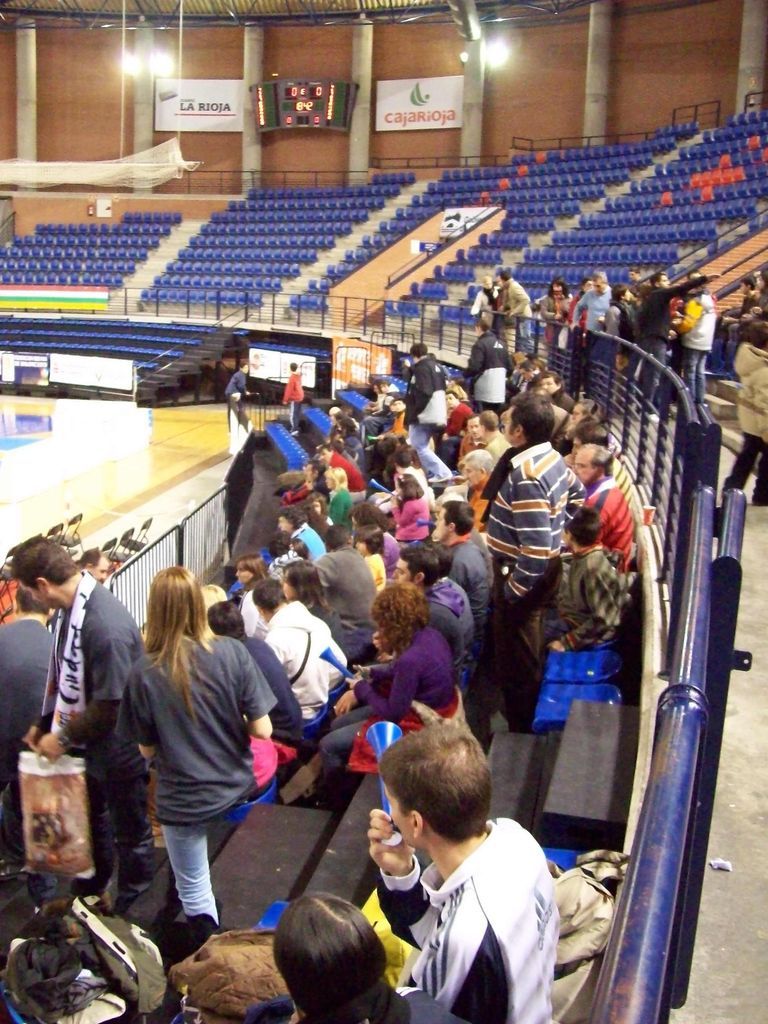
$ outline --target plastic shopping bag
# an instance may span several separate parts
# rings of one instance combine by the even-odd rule
[[[89,878],[94,874],[87,791],[84,759],[64,755],[53,762],[32,752],[22,752],[19,756],[19,774],[23,820],[23,829],[27,871],[51,873],[69,877]]]

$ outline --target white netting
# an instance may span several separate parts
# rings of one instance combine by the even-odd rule
[[[117,187],[148,188],[160,185],[173,178],[181,178],[184,171],[193,171],[199,166],[199,162],[184,161],[178,140],[174,138],[151,149],[116,160],[79,162],[36,162],[15,159],[0,161],[0,185],[41,188],[61,185],[79,185]]]

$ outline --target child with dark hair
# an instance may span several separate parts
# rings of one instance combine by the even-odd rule
[[[396,498],[392,506],[392,515],[396,524],[395,539],[400,542],[408,542],[425,540],[429,534],[429,507],[420,484],[413,476],[408,475],[400,478],[396,486]]]
[[[321,557],[326,551],[325,545],[321,537],[309,524],[306,509],[295,507],[288,507],[280,511],[278,519],[278,527],[281,531],[289,536],[291,542],[301,541],[306,547],[310,558],[315,559]],[[291,546],[296,550],[293,542]]]
[[[383,551],[383,531],[376,525],[358,526],[354,534],[355,547],[363,556],[372,574],[376,587],[377,592],[384,589],[387,580],[385,567],[382,555]]]
[[[413,476],[420,485],[422,492],[431,508],[434,503],[434,494],[430,486],[416,450],[408,444],[400,446],[394,454],[393,461],[393,488],[397,486],[398,481],[407,476]]]
[[[294,551],[292,544],[286,534],[278,530],[270,542],[267,549],[272,560],[269,565],[268,572],[270,577],[281,581],[286,567],[292,562],[298,560],[301,556]]]
[[[297,742],[301,739],[302,719],[300,707],[290,686],[285,670],[272,650],[263,639],[246,636],[242,615],[232,602],[222,601],[211,605],[207,610],[208,623],[213,633],[218,636],[227,636],[242,642],[266,680],[277,702],[269,713],[273,728],[273,738],[286,742]]]
[[[293,901],[282,916],[276,930],[274,944],[275,961],[299,1012],[300,1019],[309,1024],[332,1021],[365,1020],[373,1024],[388,1024],[392,1022],[428,1024],[462,1024],[461,1020],[448,1012],[423,991],[410,987],[394,992],[384,979],[386,953],[373,927],[356,907],[337,896],[315,893],[304,895]]]
[[[550,637],[549,648],[556,651],[576,650],[612,641],[618,629],[627,600],[627,577],[619,574],[607,557],[598,539],[601,527],[600,513],[595,508],[586,506],[578,509],[564,530],[564,541],[573,553],[571,568],[561,583],[557,601],[559,620],[550,624],[546,634]]]
[[[355,529],[364,526],[377,526],[382,532],[383,548],[382,553],[387,579],[393,579],[400,551],[399,545],[390,531],[392,529],[393,523],[389,515],[372,502],[366,501],[353,507],[351,514],[352,523]]]
[[[342,455],[350,460],[360,469],[364,469],[364,447],[359,435],[359,426],[356,420],[349,416],[342,416],[338,420],[331,434],[332,439],[338,439],[343,445]]]

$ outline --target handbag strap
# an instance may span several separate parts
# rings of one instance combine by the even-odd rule
[[[306,632],[307,636],[307,643],[302,662],[298,670],[289,680],[289,685],[293,685],[302,674],[307,664],[310,652],[311,644],[311,632],[303,627],[296,626],[295,628]]]

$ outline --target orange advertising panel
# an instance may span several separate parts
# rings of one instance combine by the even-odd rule
[[[333,362],[332,385],[334,394],[338,389],[349,388],[366,387],[371,376],[387,375],[392,373],[392,350],[385,346],[345,337],[332,337]]]

